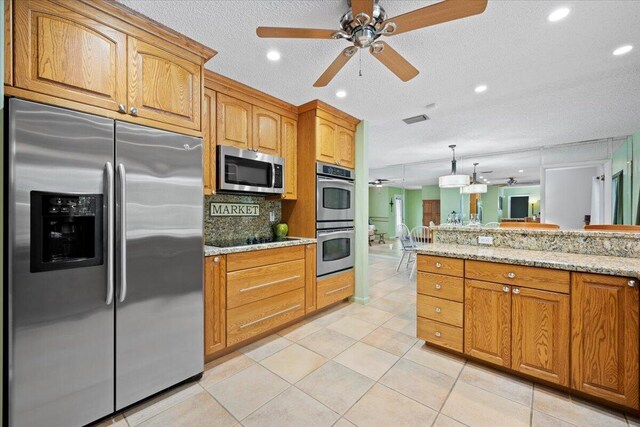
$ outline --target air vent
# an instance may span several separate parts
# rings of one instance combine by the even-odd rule
[[[404,119],[402,120],[407,124],[413,124],[424,121],[430,120],[430,119],[427,115],[424,114]]]

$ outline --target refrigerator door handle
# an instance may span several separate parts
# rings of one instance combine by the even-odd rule
[[[106,176],[105,189],[107,200],[107,252],[107,289],[106,304],[109,305],[113,302],[114,284],[114,230],[114,172],[112,162],[107,162],[105,165]]]
[[[126,262],[127,258],[126,247],[126,173],[124,164],[120,163],[117,167],[120,196],[120,275],[120,284],[119,301],[124,303],[127,291],[126,270]]]

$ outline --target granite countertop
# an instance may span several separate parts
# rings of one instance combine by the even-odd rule
[[[499,262],[504,263],[582,272],[640,278],[640,259],[595,255],[586,255],[570,253],[528,250],[507,248],[435,243],[419,247],[417,252],[421,254],[460,258],[474,260]]]
[[[539,229],[511,228],[489,227],[483,226],[479,227],[467,226],[438,225],[429,228],[434,231],[449,231],[475,233],[480,233],[487,232],[503,234],[517,234],[540,235],[546,235],[564,237],[588,237],[590,236],[599,237],[622,238],[636,240],[640,240],[640,233],[621,232],[617,231],[585,230],[573,230],[551,229],[553,230]]]
[[[225,247],[219,247],[204,245],[204,252],[205,256],[221,255],[245,252],[277,248],[301,245],[312,244],[317,242],[317,240],[313,238],[304,238],[290,237],[296,240],[289,240],[283,241],[239,246]]]

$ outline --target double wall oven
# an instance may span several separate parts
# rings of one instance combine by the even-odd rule
[[[350,269],[354,267],[355,249],[355,233],[354,228],[355,206],[354,170],[323,163],[317,162],[316,198],[317,202],[316,215],[317,242],[318,246],[317,257],[317,273],[318,277]]]

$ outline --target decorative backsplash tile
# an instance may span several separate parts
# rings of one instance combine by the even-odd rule
[[[493,247],[557,252],[566,253],[613,256],[629,258],[640,258],[640,234],[590,231],[534,230],[439,226],[433,228],[435,243],[483,246],[478,244],[478,236],[493,236]]]
[[[281,201],[277,199],[267,199],[266,197],[250,195],[218,194],[210,196],[205,196],[204,207],[204,224],[205,244],[213,246],[222,245],[226,242],[235,242],[239,240],[273,238],[272,226],[280,222],[281,218]],[[238,212],[244,211],[239,206],[231,212],[229,216],[211,216],[211,203],[219,203],[235,205],[257,205],[258,215],[239,216]],[[272,211],[274,215],[274,221],[270,223],[269,216]],[[246,211],[252,214],[257,210],[252,208]],[[216,209],[217,214],[221,211]]]

